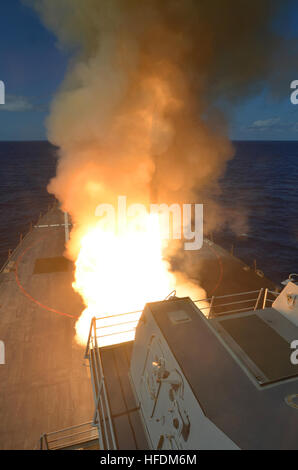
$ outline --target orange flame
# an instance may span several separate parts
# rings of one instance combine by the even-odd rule
[[[168,242],[162,239],[160,220],[158,214],[147,214],[145,222],[146,230],[136,230],[136,224],[127,227],[120,233],[107,229],[100,222],[94,226],[90,227],[81,240],[79,253],[76,263],[75,281],[72,286],[82,296],[86,307],[76,324],[76,340],[81,344],[85,345],[87,341],[92,317],[100,318],[97,322],[98,331],[98,344],[102,346],[133,340],[136,327],[145,303],[162,300],[174,289],[180,288],[182,295],[190,293],[193,287],[189,282],[185,290],[181,284],[169,270],[169,266],[162,255]]]
[[[81,247],[76,263],[75,281],[73,285],[74,289],[80,293],[87,307],[76,324],[77,341],[81,343],[86,343],[92,317],[103,318],[98,322],[101,329],[101,345],[113,344],[133,339],[136,326],[141,312],[125,315],[125,319],[120,317],[124,312],[141,311],[147,301],[163,300],[173,288],[175,278],[168,271],[168,264],[163,258],[163,243],[161,238],[158,216],[147,215],[146,230],[137,230],[129,227],[120,234],[107,230],[99,223],[95,226],[91,227],[81,241]]]

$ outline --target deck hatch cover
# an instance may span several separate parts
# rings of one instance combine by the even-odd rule
[[[245,356],[257,366],[264,374],[269,379],[265,382],[274,382],[298,375],[298,365],[293,365],[290,361],[290,357],[291,353],[290,344],[258,316],[256,314],[235,318],[224,319],[219,322],[224,329],[240,347],[244,353],[240,358],[248,367],[249,361],[245,362]]]
[[[64,257],[60,256],[61,257],[41,258],[36,259],[34,269],[34,274],[50,273],[61,272],[66,272],[71,270],[72,268],[72,262]]]

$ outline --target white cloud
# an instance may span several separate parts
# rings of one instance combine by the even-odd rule
[[[279,127],[281,127],[280,118],[268,118],[270,119],[262,120],[258,120],[252,123],[249,127],[250,130],[257,130],[261,131],[273,129]]]
[[[4,104],[0,106],[0,111],[21,112],[31,110],[33,109],[33,106],[26,97],[13,95],[6,95],[6,99],[5,104]]]

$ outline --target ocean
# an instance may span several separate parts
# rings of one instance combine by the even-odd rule
[[[216,197],[230,215],[236,230],[232,230],[228,223],[213,234],[214,241],[229,249],[233,246],[234,254],[251,266],[256,259],[257,268],[262,270],[266,276],[278,283],[287,277],[289,273],[298,272],[298,142],[276,141],[234,141],[236,152],[234,159],[228,162],[225,174],[220,181],[221,193]],[[48,181],[55,175],[57,156],[57,149],[47,142],[0,142],[0,265],[7,259],[8,250],[16,246],[22,234],[27,232],[32,221],[36,222],[41,212],[45,212],[50,204],[54,201],[54,197],[48,194],[46,189]],[[237,224],[237,219],[244,220],[245,224]]]

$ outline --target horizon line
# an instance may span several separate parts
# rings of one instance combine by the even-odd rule
[[[232,138],[227,140],[234,142],[298,142],[298,139],[248,139]],[[46,142],[53,146],[58,147],[60,147],[57,145],[52,143],[47,139],[41,139],[15,140],[9,140],[5,139],[5,140],[0,139],[0,144],[3,143],[27,143],[38,142],[43,143],[41,142]]]

